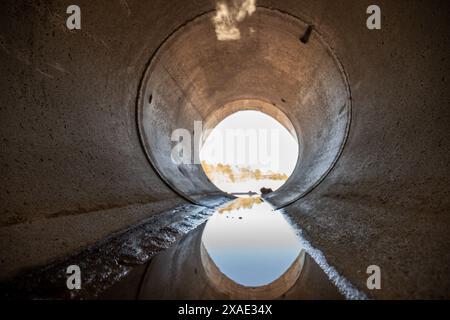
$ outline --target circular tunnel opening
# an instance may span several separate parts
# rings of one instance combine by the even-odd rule
[[[332,169],[341,154],[348,133],[351,117],[350,91],[344,69],[318,29],[312,28],[300,18],[272,9],[257,7],[256,11],[237,25],[240,37],[224,40],[218,37],[213,21],[216,12],[206,13],[181,26],[170,35],[153,55],[142,79],[137,107],[137,120],[142,145],[153,168],[168,185],[179,194],[197,204],[210,205],[213,198],[223,197],[224,192],[215,186],[206,175],[201,165],[200,152],[201,145],[208,132],[233,113],[246,110],[260,111],[275,119],[295,137],[299,146],[298,160],[290,177],[280,188],[266,195],[265,199],[277,208],[285,206],[301,198],[315,188]],[[311,33],[306,43],[299,41],[307,30]]]
[[[266,113],[250,108],[240,108],[226,117],[211,130],[204,131],[201,142],[200,159],[202,167],[210,181],[221,190],[234,196],[241,197],[251,196],[259,194],[266,195],[279,189],[288,179],[294,171],[299,156],[299,146],[297,136],[291,122],[284,116],[283,121],[286,126],[281,123]]]

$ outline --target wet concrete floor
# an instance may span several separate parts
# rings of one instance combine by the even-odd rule
[[[322,270],[306,252],[292,226],[281,212],[273,210],[270,205],[259,198],[239,198],[220,208],[202,225],[188,234],[170,248],[154,256],[148,263],[136,267],[122,280],[103,293],[99,298],[104,299],[247,299],[338,299],[344,298]]]

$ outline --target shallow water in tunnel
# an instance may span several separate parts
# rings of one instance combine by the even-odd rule
[[[299,257],[302,252],[302,246],[292,228],[280,213],[276,211],[267,203],[258,198],[242,198],[234,201],[226,207],[220,209],[208,220],[203,231],[202,240],[202,247],[215,265],[224,275],[240,285],[256,287],[269,284],[281,277]]]
[[[123,280],[108,290],[100,299],[130,298],[136,299],[312,299],[316,298],[341,299],[342,296],[323,271],[306,252],[295,230],[281,211],[273,209],[271,205],[258,197],[246,197],[233,200],[219,208],[212,214],[206,223],[188,234],[172,247],[154,256],[147,264],[137,267]]]

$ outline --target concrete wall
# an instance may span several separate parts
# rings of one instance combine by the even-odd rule
[[[3,1],[0,5],[0,101],[1,169],[0,202],[1,276],[5,277],[16,273],[22,268],[45,263],[96,241],[139,220],[184,202],[154,171],[140,145],[136,125],[136,102],[140,81],[151,56],[172,32],[196,16],[214,9],[214,1],[131,1],[76,1],[82,9],[82,31],[68,31],[65,26],[66,10],[71,1]],[[316,26],[344,68],[348,78],[352,101],[352,120],[348,138],[342,156],[326,179],[308,195],[287,208],[314,245],[323,250],[331,265],[364,291],[367,265],[378,264],[383,270],[383,290],[367,293],[377,298],[450,297],[450,292],[449,153],[450,149],[448,124],[450,119],[448,83],[449,57],[448,17],[450,12],[447,1],[396,1],[378,0],[383,16],[382,31],[370,31],[365,27],[366,9],[371,1],[285,0],[281,1],[259,0],[258,5],[282,10]]]
[[[351,105],[349,88],[344,69],[318,29],[313,31],[309,42],[305,44],[300,39],[308,28],[308,23],[299,18],[280,11],[260,7],[254,14],[240,23],[240,39],[231,41],[218,41],[212,21],[215,11],[201,15],[176,30],[162,45],[154,56],[142,81],[138,107],[140,130],[147,153],[156,170],[180,193],[192,198],[218,191],[207,179],[199,163],[190,163],[196,156],[187,157],[188,164],[177,164],[172,161],[172,132],[180,128],[186,129],[189,133],[195,132],[194,122],[202,121],[206,130],[211,116],[221,120],[227,116],[229,103],[243,109],[251,107],[257,110],[268,109],[270,115],[282,112],[290,119],[299,141],[299,156],[295,171],[283,188],[268,197],[272,204],[278,207],[294,201],[313,188],[332,167],[344,144],[350,123]]]

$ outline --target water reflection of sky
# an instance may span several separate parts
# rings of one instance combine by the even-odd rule
[[[280,212],[273,211],[271,206],[258,198],[254,198],[251,204],[243,199],[239,199],[218,211],[210,218],[205,227],[202,237],[203,244],[214,262],[224,275],[241,285],[255,287],[268,284],[282,276],[297,258],[302,248],[300,243],[293,229]]]

